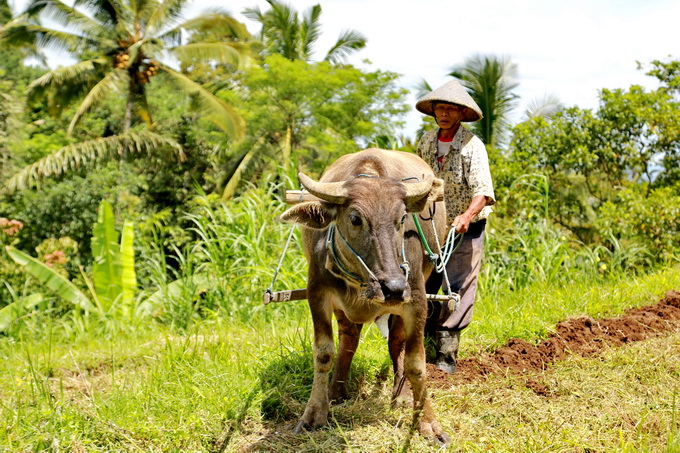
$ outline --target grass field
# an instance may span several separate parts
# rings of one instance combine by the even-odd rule
[[[75,334],[60,322],[46,323],[43,332],[0,338],[0,451],[438,451],[436,446],[409,432],[410,408],[389,409],[390,366],[384,341],[375,327],[366,328],[353,366],[350,401],[332,409],[329,429],[295,436],[290,430],[303,410],[311,383],[311,324],[305,302],[288,302],[288,306],[266,307],[244,322],[215,317],[191,325],[185,333],[155,324],[146,324],[136,330],[110,335],[93,332]],[[500,376],[447,389],[431,390],[438,417],[452,438],[451,451],[680,451],[680,430],[677,405],[680,383],[680,336],[675,335],[603,352],[601,357],[588,359],[573,357],[536,378],[551,389],[551,398],[539,397],[511,376]],[[627,308],[659,301],[667,289],[680,288],[680,271],[671,268],[644,276],[608,281],[600,286],[534,287],[491,300],[484,297],[477,304],[476,320],[463,338],[462,356],[493,349],[513,336],[535,341],[549,333],[555,322],[572,315],[614,316]],[[259,304],[259,294],[250,303]]]

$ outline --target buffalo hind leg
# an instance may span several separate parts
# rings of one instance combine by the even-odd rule
[[[328,388],[328,377],[332,364],[335,352],[332,333],[332,312],[329,304],[321,297],[310,296],[309,303],[313,321],[314,331],[313,357],[314,361],[314,373],[311,393],[303,415],[294,430],[295,434],[305,430],[316,429],[326,424],[329,411]]]
[[[351,322],[341,310],[334,310],[338,325],[338,334],[339,340],[337,356],[329,391],[329,398],[331,402],[334,401],[340,402],[347,399],[347,381],[350,367],[359,342],[362,328],[362,324],[358,324]]]
[[[389,353],[392,360],[394,379],[391,402],[393,407],[402,404],[410,403],[411,401],[407,387],[405,384],[406,378],[404,371],[404,344],[405,340],[404,325],[402,318],[396,315],[391,315],[389,319],[389,332],[388,343]]]

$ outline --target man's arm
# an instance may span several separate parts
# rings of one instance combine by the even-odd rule
[[[487,197],[483,195],[478,195],[473,197],[469,206],[465,212],[455,218],[451,226],[456,228],[456,233],[461,234],[468,231],[470,223],[481,211],[487,204]]]

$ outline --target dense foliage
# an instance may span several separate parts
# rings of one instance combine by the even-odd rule
[[[13,17],[5,2],[0,3],[2,49],[0,55],[0,221],[0,310],[12,304],[24,328],[42,316],[61,317],[82,330],[105,318],[106,329],[126,329],[133,320],[152,319],[184,330],[196,320],[219,317],[246,319],[256,311],[260,293],[268,284],[290,228],[275,223],[275,216],[285,208],[280,193],[296,186],[296,173],[301,170],[317,176],[338,156],[375,144],[411,150],[418,137],[395,137],[405,111],[406,91],[397,85],[398,74],[377,70],[361,70],[345,63],[343,58],[367,44],[359,32],[348,30],[319,62],[311,59],[320,31],[318,6],[299,14],[288,5],[272,0],[267,11],[251,8],[246,15],[263,26],[257,38],[222,10],[214,9],[187,21],[180,14],[184,2],[96,0],[68,5],[58,0],[31,1],[25,14]],[[516,66],[508,59],[477,55],[451,69],[490,112],[479,130],[489,149],[499,202],[489,228],[483,294],[493,295],[548,283],[567,286],[573,278],[602,282],[611,277],[645,272],[677,263],[680,213],[680,62],[652,61],[647,73],[658,81],[659,88],[602,88],[598,109],[563,108],[553,99],[531,110],[524,121],[510,129],[506,119],[516,100]],[[31,261],[36,271],[98,299],[102,280],[98,207],[110,202],[118,230],[134,231],[134,262],[136,284],[125,296],[125,310],[118,310],[117,291],[106,296],[106,309],[96,315],[64,301],[63,294],[26,273],[27,254],[54,271],[46,271]],[[39,60],[45,44],[59,44],[74,57],[74,66],[55,69],[25,63]],[[298,249],[293,249],[279,278],[279,289],[304,285],[304,265]],[[43,19],[72,27],[65,31],[40,25]],[[178,67],[161,59],[165,50],[175,55]],[[16,332],[18,324],[3,324],[6,333]],[[268,309],[270,317],[288,308]],[[0,319],[10,319],[6,309]]]

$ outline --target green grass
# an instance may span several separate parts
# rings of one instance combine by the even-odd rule
[[[365,329],[351,377],[352,400],[332,409],[331,428],[296,436],[290,430],[304,409],[311,382],[311,324],[305,302],[288,302],[287,318],[271,317],[255,310],[249,322],[231,321],[218,317],[195,323],[183,333],[161,325],[107,337],[93,333],[74,333],[57,322],[41,336],[29,332],[25,337],[0,339],[0,451],[239,451],[245,449],[269,451],[401,451],[405,444],[413,451],[437,451],[421,437],[408,437],[409,408],[389,409],[390,367],[385,343],[374,326]],[[603,359],[572,359],[537,377],[555,395],[548,399],[536,396],[516,378],[499,377],[446,390],[433,390],[434,405],[456,448],[465,451],[557,451],[570,449],[600,451],[676,451],[680,446],[677,407],[680,362],[674,351],[680,350],[678,335],[606,352]],[[656,301],[667,288],[679,287],[677,268],[581,290],[582,294],[572,288],[550,288],[489,303],[483,298],[463,342],[463,355],[468,355],[499,342],[503,335],[535,340],[568,314],[614,315],[627,308]],[[258,304],[255,294],[249,304]]]
[[[10,326],[0,341],[0,451],[395,451],[438,451],[425,440],[409,434],[410,408],[389,409],[391,370],[385,342],[374,325],[365,328],[350,376],[351,400],[332,409],[329,428],[296,436],[291,430],[304,409],[312,381],[311,322],[306,301],[261,305],[262,292],[270,283],[291,227],[274,221],[285,207],[271,200],[275,185],[268,191],[256,187],[227,206],[212,197],[199,197],[184,223],[194,239],[175,255],[181,267],[166,267],[168,237],[160,224],[151,241],[140,241],[140,275],[146,287],[139,300],[179,279],[189,282],[194,274],[209,276],[209,285],[196,288],[189,285],[147,318],[112,320],[107,326],[53,301],[44,303]],[[602,359],[571,359],[534,378],[550,389],[553,397],[545,399],[528,390],[521,379],[503,376],[450,389],[432,390],[435,409],[453,440],[451,451],[680,451],[677,402],[678,388],[678,335],[606,352]],[[472,325],[462,337],[461,356],[469,356],[495,348],[514,336],[538,343],[560,321],[572,316],[613,317],[628,309],[658,301],[668,289],[680,289],[680,270],[677,265],[653,271],[619,243],[591,249],[564,239],[558,232],[544,226],[524,231],[490,232],[490,248]],[[293,242],[274,290],[304,288],[306,267],[298,242]]]

